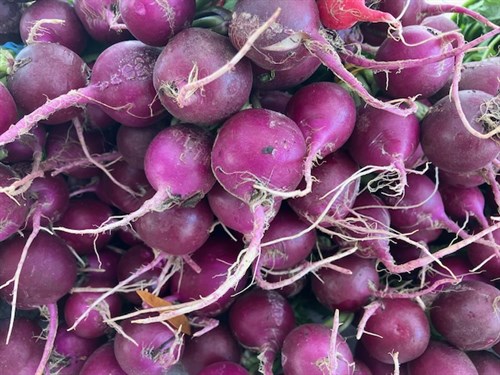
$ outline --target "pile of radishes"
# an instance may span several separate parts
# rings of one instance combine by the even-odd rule
[[[500,186],[496,178],[500,165],[500,58],[486,54],[478,61],[467,61],[471,53],[498,46],[500,27],[476,11],[455,5],[431,5],[423,1],[301,0],[74,0],[0,1],[0,95],[0,374],[127,375],[350,374],[434,374],[487,375],[500,373]],[[457,13],[483,28],[479,36],[469,39],[445,13]]]

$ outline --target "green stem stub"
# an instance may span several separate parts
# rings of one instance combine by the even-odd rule
[[[5,77],[11,73],[13,65],[14,65],[14,54],[11,50],[3,48],[0,48],[0,79]]]

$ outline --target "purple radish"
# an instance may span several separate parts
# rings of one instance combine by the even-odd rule
[[[249,375],[250,373],[242,366],[237,363],[226,361],[221,362],[217,362],[209,365],[202,369],[197,375]]]
[[[2,109],[2,115],[0,118],[0,134],[6,131],[9,127],[11,125],[15,123],[18,117],[16,104],[13,97],[4,85],[0,82],[0,105]]]
[[[484,213],[485,207],[485,199],[483,194],[478,187],[461,188],[459,187],[441,184],[439,187],[439,191],[442,197],[446,213],[456,220],[464,220],[470,217],[475,218],[480,225],[485,229],[490,225]]]
[[[44,176],[33,181],[28,191],[31,198],[34,202],[36,202],[34,206],[40,210],[41,214],[41,219],[40,223],[45,226],[58,220],[63,215],[67,208],[69,203],[69,190],[66,181],[60,176],[50,177],[52,176]],[[28,225],[33,226],[33,207],[28,221]]]
[[[171,293],[176,296],[180,302],[186,302],[207,296],[218,289],[225,281],[228,270],[237,259],[241,247],[241,243],[233,241],[227,237],[217,234],[211,236],[206,243],[197,250],[191,257],[193,261],[200,267],[201,271],[198,273],[185,263],[180,272],[175,273],[171,282]],[[224,293],[218,296],[217,300],[209,306],[196,310],[195,314],[203,316],[215,317],[229,308],[234,299],[233,295],[241,291],[246,286],[246,278],[242,278],[235,286]]]
[[[333,373],[337,375],[348,375],[352,373],[353,357],[348,345],[342,337],[337,333],[335,337],[335,346],[331,348],[332,333],[330,328],[320,324],[309,323],[300,325],[291,331],[286,337],[283,343],[281,355],[281,361],[285,375],[301,375],[305,374],[314,375],[322,375],[326,373]]]
[[[500,290],[491,285],[480,281],[468,280],[455,285],[451,285],[444,289],[434,301],[430,309],[430,318],[435,329],[451,344],[464,351],[472,351],[483,350],[491,348],[500,341],[500,319],[498,315],[498,301],[500,301]]]
[[[74,8],[67,2],[59,0],[40,0],[32,4],[24,11],[20,21],[20,31],[24,44],[31,44],[39,42],[48,42],[61,44],[78,54],[82,53],[86,47],[88,36],[75,12]]]
[[[473,267],[477,267],[481,266],[478,271],[484,271],[484,274],[488,279],[493,280],[500,278],[500,257],[497,252],[495,248],[482,244],[476,243],[472,243],[467,249],[467,255]],[[496,244],[500,244],[500,231],[493,231],[493,238]]]
[[[99,257],[95,254],[90,254],[86,256],[85,261],[86,266],[85,268],[84,283],[88,285],[115,285],[117,281],[117,273],[118,263],[120,259],[120,255],[116,252],[109,248],[105,248],[99,251]]]
[[[271,90],[269,91],[260,91],[256,93],[257,100],[262,108],[272,110],[280,113],[285,114],[287,105],[292,95],[283,91]]]
[[[127,29],[135,38],[146,44],[154,46],[165,46],[170,38],[183,29],[189,26],[194,17],[196,5],[195,0],[168,0],[160,2],[151,2],[143,0],[118,0],[118,5],[121,18]]]
[[[144,158],[147,148],[154,137],[167,126],[162,122],[147,127],[136,128],[125,126],[120,126],[116,136],[116,142],[117,148],[125,161],[132,167],[140,169],[144,169]]]
[[[426,27],[432,28],[441,32],[444,33],[444,32],[459,31],[459,28],[455,22],[445,15],[437,15],[433,16],[430,16],[423,19],[419,24]]]
[[[454,255],[454,256],[444,258],[440,261],[445,268],[437,264],[433,264],[431,269],[426,274],[426,279],[431,285],[438,281],[446,278],[449,279],[453,277],[459,278],[462,280],[473,280],[486,282],[487,281],[483,275],[471,272],[472,266],[466,258]],[[436,290],[442,290],[447,286],[441,285]]]
[[[82,368],[79,373],[79,375],[127,375],[127,373],[123,371],[116,359],[114,352],[114,345],[112,341],[103,345],[94,351],[85,362]]]
[[[272,371],[273,365],[276,355],[280,350],[284,339],[295,326],[295,319],[292,307],[284,297],[275,291],[266,291],[258,289],[254,289],[238,297],[229,312],[229,323],[232,331],[239,343],[244,347],[260,353],[263,374],[272,375]]]
[[[475,352],[468,352],[467,354],[471,360],[478,371],[478,375],[494,375],[500,373],[500,361],[498,357],[494,354],[490,352],[486,351],[477,351]]]
[[[0,161],[9,164],[33,160],[35,155],[39,150],[43,150],[46,142],[46,138],[47,134],[44,127],[40,124],[32,129],[30,133],[24,134],[14,141],[1,147],[3,151],[0,151],[0,155],[3,153],[7,155]]]
[[[440,181],[444,184],[449,185],[454,187],[463,188],[467,188],[478,187],[486,182],[485,177],[485,171],[481,170],[477,170],[472,172],[462,173],[454,173],[448,172],[444,170],[439,170]]]
[[[302,277],[290,283],[287,282],[285,286],[275,288],[274,290],[282,295],[286,298],[291,298],[295,296],[301,292],[306,287],[307,283],[307,277]],[[289,274],[276,274],[268,273],[264,278],[266,282],[273,283],[280,283],[283,281],[288,281],[287,279],[290,277]]]
[[[19,24],[23,9],[23,5],[18,3],[5,0],[0,0],[0,43],[4,43],[10,41],[20,41],[19,30]]]
[[[214,72],[231,60],[236,53],[228,38],[206,29],[196,28],[189,28],[180,32],[171,39],[160,55],[154,68],[154,84],[163,105],[173,116],[185,122],[207,125],[223,120],[240,110],[249,97],[252,84],[252,74],[250,61],[244,59],[238,62],[231,70],[212,82],[196,89],[189,89],[187,93],[187,84],[200,85],[204,77]]]
[[[379,361],[390,364],[394,363],[394,358],[390,355],[398,351],[398,359],[400,364],[408,362],[419,357],[426,349],[430,339],[430,328],[428,320],[425,313],[419,305],[411,300],[399,299],[385,299],[379,301],[380,306],[368,320],[364,329],[367,333],[363,334],[361,338],[361,342],[370,355]]]
[[[5,193],[1,192],[0,195],[0,205],[2,208],[0,212],[0,221],[2,224],[0,227],[0,241],[3,241],[21,229],[25,223],[28,215],[28,201],[21,196],[17,196],[15,200]],[[17,176],[12,169],[0,163],[0,187],[6,187],[10,185],[12,180],[17,178]]]

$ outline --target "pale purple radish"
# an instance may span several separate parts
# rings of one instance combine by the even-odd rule
[[[248,375],[250,374],[244,367],[237,363],[228,361],[223,361],[219,362],[216,362],[205,367],[196,375]]]
[[[10,41],[20,41],[19,30],[19,24],[23,9],[23,5],[18,3],[5,0],[1,0],[0,3],[0,43],[4,43]]]
[[[398,116],[383,110],[372,107],[365,107],[358,111],[355,128],[349,140],[348,148],[352,159],[362,167],[373,166],[392,167],[387,171],[383,172],[382,182],[377,178],[377,184],[389,185],[396,194],[403,194],[406,183],[406,174],[405,164],[416,151],[419,144],[420,128],[419,121],[415,115],[410,115],[406,117]]]
[[[500,341],[500,318],[498,312],[500,297],[500,290],[489,284],[479,281],[463,281],[457,285],[451,285],[444,289],[433,302],[430,311],[430,318],[434,327],[449,343],[462,350],[467,351],[485,350],[491,348]]]
[[[118,363],[115,356],[113,347],[114,343],[111,341],[104,344],[95,350],[88,358],[85,362],[78,375],[128,375],[122,369]]]
[[[238,255],[242,245],[221,234],[213,234],[203,246],[202,246],[192,255],[191,259],[200,267],[201,271],[198,273],[185,263],[183,268],[172,277],[171,284],[171,293],[177,297],[180,302],[186,302],[207,296],[219,288],[226,280],[226,275],[230,267],[237,261]],[[234,300],[233,296],[242,290],[246,285],[246,278],[242,278],[231,288],[225,293],[220,296],[213,304],[196,310],[195,315],[214,317],[227,310]]]
[[[361,338],[361,342],[370,355],[376,359],[384,363],[393,364],[395,359],[390,355],[398,351],[398,359],[400,364],[405,363],[417,358],[425,352],[430,339],[430,326],[424,311],[417,303],[410,300],[402,299],[384,299],[379,301],[380,306],[368,320],[364,329],[368,333],[364,333]]]
[[[39,0],[32,4],[24,11],[20,21],[20,31],[24,44],[30,44],[40,42],[48,42],[61,44],[78,54],[82,54],[87,44],[88,36],[75,12],[74,8],[69,3],[59,0]]]
[[[280,350],[284,339],[295,326],[295,319],[292,307],[286,299],[280,294],[274,291],[266,291],[258,289],[253,289],[237,298],[229,312],[229,323],[232,331],[239,343],[244,347],[259,353],[259,357],[261,361],[263,374],[268,375],[272,375],[273,364],[277,354]]]
[[[18,117],[16,104],[13,97],[4,85],[0,82],[0,104],[2,108],[2,115],[0,118],[0,134],[6,131],[9,127],[11,125],[15,123]]]
[[[351,374],[354,360],[348,345],[338,333],[335,338],[335,346],[331,349],[332,332],[329,328],[321,324],[309,323],[300,325],[291,331],[286,337],[283,343],[281,355],[281,361],[285,375],[300,375],[304,374],[317,375],[322,375],[326,373],[333,373],[339,375],[347,375]]]
[[[483,229],[489,226],[488,220],[484,214],[485,208],[485,199],[483,194],[478,187],[461,188],[459,187],[441,184],[439,187],[439,191],[442,197],[446,213],[456,220],[465,220],[471,217],[475,219],[481,225]]]
[[[165,46],[170,38],[183,29],[189,26],[194,17],[196,5],[195,0],[169,0],[158,2],[153,2],[142,0],[118,0],[118,6],[121,18],[127,29],[135,38],[146,44],[154,46]]]
[[[160,122],[150,126],[137,128],[125,126],[120,126],[116,136],[116,143],[118,151],[120,152],[124,160],[131,166],[140,169],[144,169],[144,158],[147,148],[154,137],[162,130],[166,127],[166,123]]]
[[[180,32],[171,39],[160,55],[154,68],[154,84],[163,105],[173,116],[185,122],[208,125],[225,119],[240,110],[249,97],[252,84],[252,73],[250,61],[244,59],[239,61],[231,70],[215,80],[199,89],[190,90],[181,98],[178,93],[188,84],[194,84],[224,66],[237,53],[228,38],[206,29],[196,28],[189,28]]]
[[[3,241],[21,229],[25,223],[28,215],[28,201],[21,196],[16,197],[17,202],[5,193],[1,192],[0,195],[0,204],[2,208],[0,212],[0,222],[2,223],[0,227],[0,241]],[[12,182],[12,180],[19,178],[10,167],[0,164],[0,187],[8,187]]]

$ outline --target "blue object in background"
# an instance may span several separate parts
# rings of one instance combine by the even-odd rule
[[[1,45],[1,48],[7,49],[12,51],[17,55],[24,47],[24,45],[11,42],[4,43],[6,44]]]

